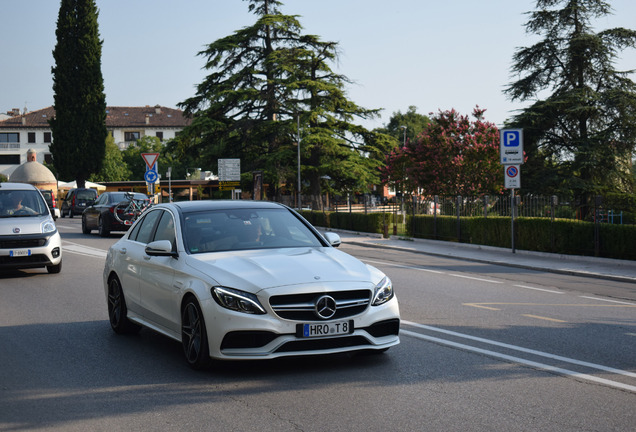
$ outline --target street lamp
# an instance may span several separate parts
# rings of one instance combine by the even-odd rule
[[[403,130],[403,137],[404,135],[403,142],[403,149],[406,145],[406,136],[407,126],[403,126],[405,125],[401,126],[400,126]]]
[[[301,141],[300,132],[299,113],[297,116],[297,200],[298,210],[301,211],[301,166],[300,147]]]

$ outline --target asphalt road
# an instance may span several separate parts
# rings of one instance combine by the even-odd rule
[[[0,274],[0,431],[44,430],[49,431],[175,430],[184,431],[421,431],[632,431],[636,420],[636,303],[590,294],[587,285],[616,283],[401,252],[343,245],[342,249],[385,271],[395,283],[402,314],[401,344],[380,355],[343,355],[258,362],[226,362],[204,372],[191,371],[185,364],[179,344],[146,330],[132,337],[116,336],[109,328],[101,277],[105,250],[120,237],[118,233],[106,239],[81,234],[80,219],[57,219],[64,242],[64,265],[60,275],[48,275],[44,269]]]

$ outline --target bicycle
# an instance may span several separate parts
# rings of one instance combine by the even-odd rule
[[[126,192],[125,197],[128,199],[119,203],[115,206],[113,213],[116,220],[125,225],[130,226],[152,205],[150,199],[134,199],[134,193],[130,192]]]

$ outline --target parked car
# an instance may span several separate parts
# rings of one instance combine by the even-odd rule
[[[86,207],[93,204],[93,202],[97,199],[98,195],[97,191],[95,189],[85,188],[77,188],[73,189],[70,189],[63,201],[61,208],[61,217],[63,218],[67,215],[71,218],[75,215],[82,214]]]
[[[60,210],[57,206],[57,200],[52,190],[48,190],[40,189],[40,193],[41,192],[49,208],[52,217],[55,221],[60,215]]]
[[[182,202],[156,205],[147,211],[120,240],[109,249],[104,267],[103,281],[111,328],[118,334],[135,332],[144,326],[181,342],[187,363],[194,368],[207,367],[211,359],[269,359],[284,356],[315,355],[363,350],[381,352],[399,343],[400,314],[392,283],[383,272],[335,248],[340,244],[340,237],[334,233],[321,234],[294,210],[280,204],[261,201],[226,200]]]
[[[5,182],[0,184],[0,269],[14,269],[46,267],[49,273],[59,273],[62,265],[62,256],[61,239],[49,209],[41,193],[31,184]]]
[[[103,192],[94,203],[86,208],[82,214],[82,232],[85,234],[90,234],[92,230],[97,229],[100,236],[105,237],[109,235],[111,231],[126,231],[131,227],[122,223],[115,218],[115,207],[120,203],[128,200],[127,196],[128,192]],[[135,192],[132,199],[140,201],[148,201],[149,199],[147,195]]]

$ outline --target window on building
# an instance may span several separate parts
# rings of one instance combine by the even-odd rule
[[[20,141],[19,137],[19,133],[0,133],[0,142],[3,143],[19,143]]]
[[[53,162],[53,158],[51,153],[45,153],[44,156],[44,160],[46,164],[52,164]]]
[[[160,141],[163,141],[163,132],[161,131],[157,131],[156,133],[156,137],[159,138]]]
[[[34,132],[28,132],[28,143],[35,143],[36,141],[36,133]]]
[[[44,132],[44,142],[47,143],[51,143],[52,141],[52,137],[51,132]]]
[[[140,140],[140,132],[136,131],[134,132],[125,132],[125,140],[126,142],[137,141],[139,138]]]
[[[20,156],[19,154],[15,155],[4,155],[0,154],[0,165],[20,165]]]

